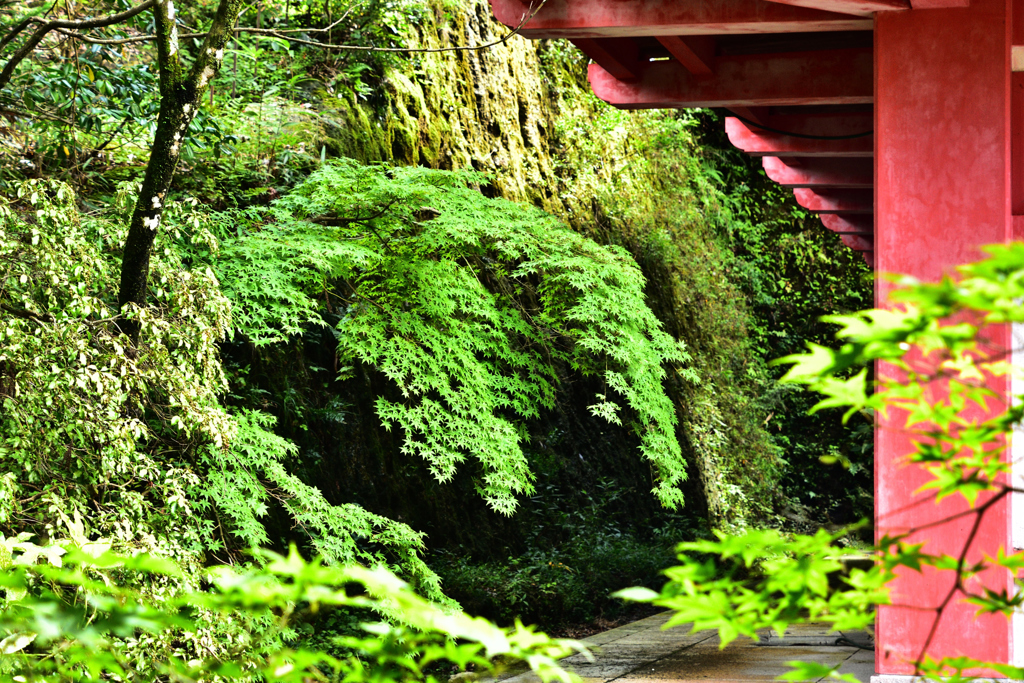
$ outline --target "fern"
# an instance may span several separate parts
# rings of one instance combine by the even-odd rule
[[[653,463],[657,476],[655,494],[669,508],[683,503],[678,484],[686,478],[685,465],[675,433],[676,413],[662,386],[667,364],[683,365],[689,358],[682,344],[666,334],[644,301],[644,278],[624,250],[587,240],[539,209],[484,197],[471,186],[486,180],[471,172],[452,173],[420,168],[365,167],[343,159],[327,165],[271,207],[220,215],[223,250],[210,259],[234,305],[236,326],[256,344],[273,343],[322,322],[322,306],[338,306],[345,314],[335,331],[342,357],[376,367],[400,389],[402,402],[377,398],[376,409],[385,427],[402,429],[404,452],[423,458],[438,481],[447,481],[468,457],[483,466],[483,494],[492,508],[508,515],[516,508],[516,495],[532,492],[532,476],[522,450],[523,420],[553,406],[562,367],[603,378],[608,394],[617,394],[631,410],[627,416],[604,394],[595,413],[613,422],[626,418],[640,439],[642,455]]]
[[[438,579],[417,554],[424,547],[423,536],[406,525],[371,513],[354,504],[335,506],[328,503],[319,490],[306,484],[287,470],[283,462],[296,451],[295,445],[270,431],[276,421],[272,416],[256,411],[246,411],[236,416],[237,434],[229,449],[207,448],[203,456],[207,479],[198,492],[203,501],[202,510],[216,508],[230,520],[229,530],[253,550],[271,542],[260,519],[267,514],[270,491],[285,505],[295,523],[306,531],[316,552],[328,561],[340,564],[359,562],[370,566],[389,565],[396,559],[407,577],[417,585],[425,595],[436,602],[455,607],[455,603],[443,595]],[[380,547],[383,551],[367,551],[368,546]]]

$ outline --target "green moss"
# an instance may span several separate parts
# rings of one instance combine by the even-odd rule
[[[763,365],[746,342],[749,313],[743,293],[730,283],[728,267],[732,254],[721,238],[727,218],[721,194],[709,180],[688,126],[672,112],[622,112],[596,99],[586,84],[584,58],[567,42],[529,41],[517,37],[487,50],[417,54],[387,73],[378,107],[359,102],[353,92],[321,98],[337,125],[328,130],[328,150],[364,162],[381,161],[446,169],[472,168],[490,175],[490,194],[543,207],[589,237],[626,247],[641,265],[648,280],[647,296],[668,331],[693,349],[703,382],[698,384],[677,378],[672,389],[681,425],[678,436],[702,485],[703,506],[712,518],[741,520],[764,511],[776,494],[776,454],[761,424],[764,417],[755,397],[763,388]],[[410,46],[432,48],[491,42],[506,32],[492,20],[486,0],[464,0],[462,11],[453,12],[446,24],[421,25],[406,41]],[[434,18],[445,16],[438,5]]]

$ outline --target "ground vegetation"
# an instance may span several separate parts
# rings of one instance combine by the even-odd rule
[[[173,559],[180,572],[167,591],[190,595],[201,588],[210,565],[255,566],[259,546],[285,553],[291,542],[329,562],[388,566],[427,598],[511,624],[517,616],[552,626],[620,615],[626,608],[609,594],[628,585],[660,586],[675,541],[756,524],[780,524],[787,502],[808,505],[839,520],[864,512],[871,456],[863,431],[822,415],[804,416],[809,399],[779,385],[768,360],[828,334],[812,317],[865,306],[865,268],[718,138],[715,112],[619,112],[595,100],[585,83],[585,59],[566,43],[507,39],[483,2],[195,3],[170,11],[170,2],[139,5],[12,2],[0,7],[7,31],[0,172],[0,403],[0,532],[20,543],[100,544],[123,556],[141,553]],[[305,619],[301,633],[322,645],[360,620],[341,609]],[[95,27],[89,19],[132,14]]]

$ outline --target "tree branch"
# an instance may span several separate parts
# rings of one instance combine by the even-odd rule
[[[107,139],[107,140],[95,148],[90,152],[90,156],[96,156],[110,144],[121,132],[132,119],[130,116],[124,118],[120,124],[115,130]]]
[[[179,83],[181,75],[181,62],[178,52],[179,47],[178,43],[179,39],[173,2],[169,0],[158,0],[155,5],[154,18],[155,18],[159,85],[161,96],[161,107],[166,99],[172,96]]]
[[[4,304],[0,304],[0,308],[8,313],[17,317],[43,323],[53,322],[53,318],[47,314],[39,314],[29,311],[26,309],[15,308]]]
[[[86,29],[104,27],[123,22],[137,15],[156,4],[156,0],[147,0],[140,5],[131,8],[121,13],[90,19],[75,21],[63,19],[52,20],[42,24],[12,56],[0,72],[0,89],[6,86],[18,65],[27,57],[50,32],[56,29]],[[29,24],[40,20],[32,18],[15,27],[20,34]]]
[[[218,11],[194,62],[189,77],[190,85],[197,90],[197,96],[201,95],[220,68],[225,48],[231,38],[238,13],[229,12],[226,3],[222,3]]]
[[[503,44],[520,32],[522,28],[543,6],[547,0],[542,0],[535,10],[531,8],[524,14],[520,23],[500,38],[484,44],[438,48],[390,48],[336,44],[327,43],[295,37],[291,34],[326,33],[339,22],[323,29],[263,29],[252,27],[236,27],[233,31],[278,38],[292,43],[334,50],[379,53],[436,53],[483,50]],[[88,43],[106,45],[120,45],[154,41],[158,37],[154,35],[146,35],[115,39],[105,39],[93,38],[81,33],[61,29],[61,33]],[[206,32],[181,34],[180,38],[201,38],[207,36]]]
[[[24,116],[30,118],[46,120],[57,122],[69,126],[75,125],[71,120],[57,115],[45,112],[31,111],[21,109],[5,104],[0,104],[0,115],[10,114],[17,116]]]
[[[40,20],[37,17],[33,16],[23,20],[14,26],[0,41],[0,51],[4,48],[14,39],[30,25]]]

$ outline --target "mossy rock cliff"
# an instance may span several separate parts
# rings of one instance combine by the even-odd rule
[[[327,154],[405,165],[417,164],[444,169],[473,168],[491,177],[483,193],[539,206],[595,240],[626,246],[646,275],[649,303],[669,333],[686,343],[700,382],[672,376],[668,388],[678,410],[680,439],[689,460],[688,511],[713,523],[743,523],[768,512],[778,498],[776,449],[762,426],[766,412],[757,401],[767,382],[764,364],[749,347],[746,329],[749,313],[744,294],[731,283],[727,203],[709,176],[693,133],[696,120],[686,112],[621,112],[594,98],[586,82],[586,60],[566,41],[528,41],[517,36],[487,49],[418,53],[394,62],[379,81],[371,103],[353,87],[319,91]],[[433,483],[423,467],[399,453],[400,438],[381,429],[368,397],[394,391],[383,378],[366,368],[331,391],[333,399],[302,383],[295,356],[282,350],[261,361],[281,379],[271,393],[290,392],[317,406],[344,404],[344,421],[318,427],[308,411],[291,422],[284,414],[281,424],[304,450],[311,471],[332,499],[356,502],[428,532],[430,547],[461,546],[494,554],[516,545],[523,532],[514,522],[489,512],[475,494],[472,471],[444,487]],[[608,477],[619,481],[638,520],[659,515],[651,490],[651,472],[636,456],[635,437],[594,418],[585,408],[599,388],[567,371],[557,410],[529,425],[531,460],[541,479],[562,491],[591,488]],[[431,16],[409,32],[407,45],[432,49],[482,45],[496,41],[508,31],[494,21],[486,0],[466,0],[457,12],[435,5]],[[306,337],[302,355],[315,364],[330,368],[334,345],[328,335]]]

